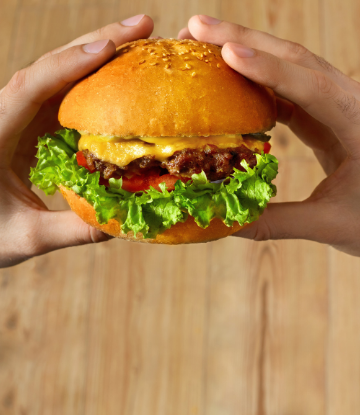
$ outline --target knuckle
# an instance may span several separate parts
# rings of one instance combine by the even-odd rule
[[[335,68],[328,62],[323,58],[315,54],[313,54],[313,56],[317,64],[323,69],[329,72],[340,73],[341,73],[340,71]]]
[[[265,220],[261,223],[261,227],[260,225],[255,227],[255,231],[253,236],[253,240],[258,242],[265,241],[272,239],[271,237],[271,233],[270,228]]]
[[[355,97],[349,94],[344,93],[335,98],[335,102],[338,108],[345,117],[350,121],[356,124],[360,124],[360,115],[359,106],[358,102]]]
[[[14,95],[24,91],[26,87],[27,77],[27,70],[25,69],[21,69],[14,74],[7,85],[7,92],[8,92],[12,95]]]
[[[96,40],[108,37],[107,33],[108,27],[109,26],[106,26],[99,28],[95,30],[95,31],[91,33],[91,39],[95,41]]]
[[[319,94],[332,96],[334,92],[334,85],[331,79],[321,72],[317,71],[313,71],[312,74],[312,86],[317,93]]]
[[[286,47],[288,56],[293,59],[298,60],[308,57],[313,54],[308,50],[308,49],[299,43],[290,41],[286,41]]]
[[[243,39],[250,35],[251,32],[250,29],[244,26],[240,25],[236,25],[236,28],[237,34],[240,38],[241,36],[241,40],[245,40]]]
[[[47,52],[35,61],[35,63],[48,58],[52,56],[54,53],[58,53],[56,52],[57,50],[55,49],[52,51]]]

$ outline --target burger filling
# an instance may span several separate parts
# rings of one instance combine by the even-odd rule
[[[143,190],[151,185],[156,188],[163,181],[172,189],[174,183],[179,179],[185,182],[191,178],[193,174],[204,172],[210,181],[222,180],[232,174],[235,168],[244,172],[241,162],[245,160],[251,169],[257,164],[256,153],[268,153],[270,148],[268,141],[270,137],[264,134],[245,135],[219,136],[195,138],[181,138],[161,139],[147,138],[140,140],[116,139],[92,136],[85,136],[85,140],[79,142],[79,148],[83,149],[77,154],[78,163],[92,172],[99,171],[102,179],[102,183],[106,185],[110,178],[123,178],[124,189],[131,191]],[[132,155],[133,160],[126,164]],[[128,185],[135,182],[137,186]],[[157,143],[149,143],[150,140]],[[191,148],[185,146],[191,144]],[[168,176],[172,178],[171,183]]]
[[[271,183],[277,175],[278,163],[275,157],[267,153],[270,148],[267,135],[231,135],[203,137],[159,137],[125,138],[82,135],[75,130],[63,129],[53,135],[49,134],[39,138],[36,167],[31,169],[30,180],[48,195],[53,194],[59,188],[65,187],[84,199],[93,207],[99,224],[105,224],[114,219],[121,223],[121,230],[126,234],[131,231],[135,235],[141,233],[144,238],[152,238],[191,216],[199,227],[206,229],[214,218],[218,218],[227,226],[231,226],[236,222],[242,225],[257,220],[271,198],[276,195],[276,187]]]

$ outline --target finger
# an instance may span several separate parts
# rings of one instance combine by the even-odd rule
[[[181,29],[178,34],[178,39],[190,39],[195,40],[195,39],[192,35],[187,27],[186,27],[182,29]]]
[[[308,201],[302,202],[276,203],[269,204],[260,218],[233,235],[257,241],[275,240],[282,239],[300,239],[311,240],[323,243],[333,243],[334,231],[334,226],[327,226],[334,221],[331,212],[326,207],[314,202]]]
[[[313,150],[317,158],[327,175],[329,175],[334,172],[345,159],[347,157],[347,153],[341,143],[330,128],[321,123],[307,113],[299,106],[287,100],[278,97],[276,98],[277,108],[277,121],[288,126],[301,141]]]
[[[360,109],[359,103],[354,96],[341,88],[323,73],[305,68],[274,56],[265,52],[245,47],[239,44],[227,43],[222,50],[222,55],[225,61],[235,70],[257,83],[268,86],[281,96],[297,104],[313,117],[317,119],[322,123],[329,126],[340,140],[347,151],[355,157],[359,156]]]
[[[48,58],[16,73],[7,85],[0,97],[2,101],[2,112],[0,116],[0,149],[2,165],[5,167],[9,165],[11,158],[21,132],[30,122],[34,117],[43,103],[70,83],[83,77],[96,69],[107,61],[114,55],[116,50],[113,42],[108,40],[103,40],[81,46],[75,46]]]
[[[93,42],[98,40],[107,39],[111,39],[117,47],[136,38],[147,38],[152,33],[154,25],[153,20],[148,16],[141,14],[127,19],[121,22],[115,22],[87,34],[83,35],[67,44],[57,48],[52,51],[45,54],[39,58],[36,62],[38,62],[52,55],[74,46]]]
[[[222,46],[228,42],[240,43],[251,48],[262,50],[272,54],[280,58],[308,68],[317,70],[325,74],[344,89],[355,94],[360,98],[360,84],[354,80],[350,78],[334,67],[324,59],[316,55],[300,44],[290,41],[278,38],[267,33],[252,29],[236,24],[223,21],[204,15],[196,15],[189,20],[188,27],[192,35],[198,40],[215,44]]]
[[[30,256],[38,256],[56,250],[72,246],[77,246],[92,243],[107,241],[112,237],[90,226],[83,221],[73,212],[69,210],[67,211],[40,211],[35,232],[32,238],[34,242]]]

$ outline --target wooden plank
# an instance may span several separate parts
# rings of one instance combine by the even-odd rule
[[[331,249],[329,267],[329,316],[331,323],[328,334],[327,357],[328,364],[327,377],[328,415],[357,413],[360,404],[359,384],[360,378],[360,361],[358,352],[360,345],[359,317],[360,307],[358,299],[360,268],[360,260]],[[322,43],[325,57],[328,61],[348,75],[359,81],[360,80],[358,44],[357,40],[360,33],[356,17],[359,13],[359,3],[354,1],[346,1],[332,0],[322,4],[322,21],[323,33]]]
[[[359,355],[360,337],[360,324],[359,320],[360,308],[358,296],[360,288],[360,263],[359,258],[350,257],[333,249],[329,265],[330,271],[329,300],[331,325],[329,329],[329,338],[327,351],[328,369],[327,389],[328,401],[328,415],[357,413],[360,403],[359,389],[360,375],[360,359]]]
[[[89,321],[88,381],[86,387],[86,413],[90,415],[123,413],[128,414],[202,413],[203,399],[202,387],[203,375],[202,355],[204,334],[206,329],[204,316],[206,295],[208,260],[208,247],[200,244],[192,249],[185,247],[162,247],[142,245],[132,249],[132,245],[118,240],[116,244],[98,249],[95,261]],[[181,267],[174,265],[181,262]]]
[[[12,52],[13,37],[17,21],[19,2],[17,1],[10,1],[6,0],[1,7],[0,24],[0,45],[1,49],[0,60],[0,89],[6,84],[8,80],[3,69],[5,68],[11,56]]]

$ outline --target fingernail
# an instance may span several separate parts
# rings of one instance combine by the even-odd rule
[[[200,20],[204,23],[210,25],[215,25],[221,23],[222,21],[218,19],[205,15],[199,15]]]
[[[105,48],[108,43],[109,43],[109,39],[102,39],[104,40],[100,40],[87,44],[86,43],[83,47],[83,50],[87,53],[97,54],[98,53]]]
[[[239,44],[233,44],[229,45],[229,47],[236,55],[242,58],[244,58],[253,57],[255,54],[255,50],[251,48],[249,48]]]
[[[137,15],[124,20],[121,23],[120,21],[121,25],[126,26],[136,26],[142,19],[145,15],[146,14],[139,14],[141,15]]]

